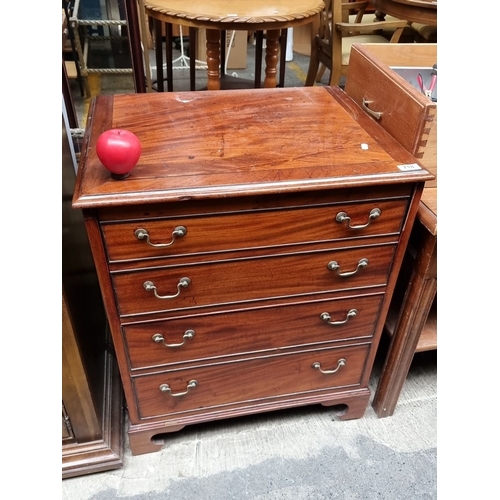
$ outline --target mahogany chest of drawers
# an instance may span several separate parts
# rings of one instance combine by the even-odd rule
[[[343,405],[342,418],[361,418],[369,401],[368,380],[394,285],[425,181],[434,178],[415,159],[338,88],[311,87],[201,92],[98,96],[91,106],[72,206],[83,211],[116,352],[128,408],[130,445],[133,455],[155,451],[164,443],[158,436],[194,423],[308,404]],[[113,180],[98,160],[94,147],[99,134],[112,127],[132,130],[142,142],[142,157],[125,180]]]

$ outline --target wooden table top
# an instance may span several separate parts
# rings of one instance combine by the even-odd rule
[[[437,0],[371,0],[376,9],[386,14],[411,22],[419,23],[427,25],[437,26]]]
[[[429,232],[435,236],[437,236],[437,187],[426,187],[423,192],[419,208],[418,215],[419,219]]]
[[[314,16],[324,8],[324,2],[320,0],[274,0],[270,2],[266,0],[215,0],[211,1],[203,0],[144,0],[145,9],[151,13],[159,13],[173,21],[189,26],[211,28],[215,25],[224,25],[223,29],[250,29],[255,25],[255,29],[268,29],[265,25],[275,29],[280,29],[280,24],[305,24],[310,21],[310,17]]]
[[[289,193],[318,189],[346,189],[353,187],[410,182],[423,182],[433,177],[424,168],[408,172],[400,166],[413,162],[414,158],[384,130],[362,111],[343,91],[336,87],[297,87],[292,88],[259,89],[199,92],[156,93],[96,96],[91,105],[73,201],[73,207],[84,208],[119,205],[125,203],[138,204],[235,196],[262,195],[268,193]],[[125,180],[114,180],[100,162],[95,151],[96,141],[101,133],[112,128],[125,128],[136,134],[142,144],[142,154],[137,165]]]

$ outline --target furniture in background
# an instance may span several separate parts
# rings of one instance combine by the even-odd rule
[[[297,0],[291,4],[286,0],[277,0],[271,3],[260,0],[244,3],[238,3],[238,8],[233,4],[223,1],[187,3],[183,0],[143,0],[145,9],[148,16],[166,23],[183,25],[192,28],[205,28],[207,39],[207,60],[208,90],[218,90],[222,88],[220,74],[221,60],[220,47],[221,31],[232,30],[248,31],[249,30],[266,31],[266,53],[265,60],[266,66],[263,86],[269,88],[277,87],[277,73],[278,57],[280,50],[280,37],[283,30],[311,23],[317,18],[324,5],[323,0]]]
[[[369,377],[391,297],[425,181],[433,176],[419,166],[409,172],[400,166],[413,163],[415,158],[368,116],[338,87],[300,87],[185,93],[157,93],[98,96],[92,105],[72,207],[83,211],[122,377],[129,415],[129,441],[133,455],[159,450],[164,435],[190,424],[310,404],[343,405],[342,419],[362,417],[370,398]],[[114,180],[96,157],[95,142],[101,133],[116,124],[135,133],[142,144],[142,158],[125,180]]]
[[[85,230],[82,214],[72,209],[71,203],[76,176],[75,171],[76,166],[66,114],[63,106],[62,133],[62,352],[62,477],[65,478],[122,467],[123,426],[122,387],[107,327],[105,312],[88,240]]]
[[[62,4],[63,6],[62,12],[63,22],[63,38],[62,42],[63,52],[63,74],[63,90],[65,86],[70,84],[64,81],[67,80],[71,79],[77,81],[80,89],[81,96],[84,97],[86,95],[86,91],[83,78],[81,74],[73,28],[69,20],[68,5],[71,3],[67,0],[63,0]]]
[[[376,14],[378,18],[383,19],[394,16],[408,20],[409,26],[414,34],[415,42],[420,43],[437,43],[437,0],[371,0],[371,3],[375,5],[378,10]]]
[[[414,81],[406,80],[391,68],[396,67],[411,67],[430,68],[437,63],[437,44],[405,44],[387,45],[353,45],[345,90],[372,119],[376,121],[414,155],[424,167],[435,175],[435,179],[426,182],[415,223],[386,322],[386,331],[392,338],[382,373],[372,405],[379,418],[393,415],[415,352],[437,349],[437,202],[437,105],[416,89]]]
[[[371,2],[377,10],[379,12],[401,19],[405,19],[412,23],[419,23],[423,25],[433,26],[437,26],[437,0],[371,0]]]
[[[78,71],[84,83],[85,94],[90,97],[88,77],[93,74],[133,74],[130,58],[129,51],[129,40],[127,28],[127,19],[125,6],[122,0],[105,0],[96,7],[95,3],[90,5],[82,0],[66,0],[65,8],[69,17],[69,25],[74,36],[75,57],[78,65]],[[108,58],[108,67],[95,66],[92,61],[92,54],[104,44],[109,45],[112,57]]]
[[[329,85],[340,85],[341,77],[346,75],[349,63],[351,48],[354,43],[376,43],[385,44],[398,42],[407,24],[405,20],[362,22],[364,13],[370,2],[366,1],[347,2],[346,0],[326,0],[325,7],[320,17],[319,25],[315,25],[315,36],[312,41],[310,63],[305,85],[311,86],[322,78],[323,68],[320,72],[320,64],[330,70]],[[394,29],[390,39],[376,32]],[[350,22],[349,14],[353,15],[353,11],[357,12],[354,22]]]
[[[172,92],[174,88],[173,65],[173,27],[171,23],[164,22],[157,18],[152,18],[153,30],[152,37],[155,53],[156,81],[151,85],[152,89],[161,92],[165,91],[165,81],[167,84],[167,91]],[[226,30],[220,30],[220,74],[221,88],[245,88],[250,85],[246,80],[226,76]],[[198,29],[190,26],[188,32],[190,42],[189,61],[188,65],[190,74],[190,91],[196,91],[196,85],[197,53],[196,53]],[[264,31],[255,31],[256,50],[255,55],[255,75],[253,84],[254,88],[261,88],[261,82]],[[287,29],[281,29],[279,40],[280,47],[279,52],[279,78],[278,87],[284,87],[286,46],[287,40]],[[164,61],[163,38],[165,38],[165,65]]]
[[[64,8],[62,10],[62,50],[63,54],[62,61],[62,94],[65,110],[70,128],[76,129],[78,126],[78,122],[70,87],[68,72],[71,66],[67,64],[64,58],[64,51],[68,40],[69,34],[68,19]]]

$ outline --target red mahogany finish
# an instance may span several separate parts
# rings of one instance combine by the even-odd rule
[[[434,178],[415,159],[338,88],[294,88],[220,91],[216,93],[175,93],[98,96],[92,104],[72,206],[83,210],[121,373],[130,419],[129,438],[133,455],[155,451],[163,444],[160,435],[180,429],[189,424],[308,404],[347,405],[341,419],[362,417],[369,399],[368,380],[390,300],[425,181]],[[127,128],[140,138],[143,154],[126,180],[113,180],[97,159],[95,145],[98,136],[109,128]]]

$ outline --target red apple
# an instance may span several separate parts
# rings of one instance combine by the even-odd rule
[[[106,169],[110,171],[113,178],[118,179],[122,179],[126,178],[137,163],[140,157],[142,149],[141,144],[137,136],[133,133],[124,129],[111,129],[104,132],[97,138],[96,151],[98,157]]]

